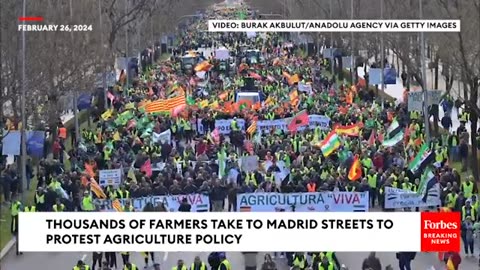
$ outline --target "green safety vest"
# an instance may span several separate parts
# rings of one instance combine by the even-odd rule
[[[88,265],[84,265],[83,269],[86,270],[89,270],[90,269]],[[76,266],[72,269],[75,270],[82,270],[82,268],[81,268],[77,266]]]
[[[36,207],[34,206],[28,207],[28,206],[24,208],[24,212],[36,212]]]
[[[129,198],[129,191],[126,190],[125,193],[125,195],[122,190],[118,189],[120,190],[117,190],[117,192],[120,196],[121,199],[125,198]]]
[[[467,213],[466,206],[463,206],[462,209],[462,222],[467,217]],[[476,218],[476,210],[472,207],[471,206],[470,212],[471,214],[470,215],[473,220],[477,219]]]
[[[37,203],[39,204],[43,204],[45,200],[45,195],[43,194],[41,195],[35,194]]]
[[[91,211],[95,210],[95,208],[92,201],[91,195],[87,196],[82,199],[82,206],[84,211]]]
[[[473,183],[467,184],[469,183],[465,182],[463,184],[462,182],[463,191],[466,198],[469,199],[473,194],[473,186],[474,184]]]
[[[375,189],[377,188],[377,176],[376,174],[374,175],[368,175],[367,177],[368,183],[370,187],[370,188]]]
[[[255,173],[247,173],[246,176],[245,180],[247,184],[252,183],[255,185],[253,186],[257,186],[257,181],[255,175]]]
[[[206,264],[202,262],[201,263],[199,269],[200,270],[206,270]],[[196,270],[195,265],[195,263],[192,263],[191,268],[190,270]]]
[[[20,213],[21,205],[22,205],[21,202],[17,201],[15,202],[13,202],[11,206],[11,216],[13,217],[18,216],[19,211]]]
[[[353,192],[357,189],[356,188],[355,186],[349,187],[347,185],[346,190],[348,192]]]
[[[132,264],[131,265],[131,270],[138,270],[138,267],[136,265]],[[124,265],[124,270],[129,270],[126,265],[125,267]]]
[[[60,206],[59,208],[57,204],[54,204],[53,207],[53,211],[56,212],[63,212],[65,208],[65,206],[66,205],[62,204]]]
[[[453,193],[448,193],[450,194],[447,194],[445,203],[447,207],[452,208],[454,208],[456,203],[456,201],[458,197],[458,195]]]
[[[293,255],[296,256],[293,258],[295,258],[293,262],[293,265],[299,267],[300,269],[304,269],[306,266],[306,256],[304,255],[301,256],[301,260],[298,256]]]
[[[222,261],[221,264],[225,265],[226,269],[228,270],[232,270],[231,263],[226,259]]]
[[[329,264],[327,268],[323,267],[322,263],[320,262],[318,265],[318,270],[334,270],[334,264],[331,262],[329,262]]]

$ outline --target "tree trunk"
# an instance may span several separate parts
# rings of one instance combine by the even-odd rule
[[[478,110],[477,104],[478,98],[478,89],[479,87],[478,82],[478,78],[473,78],[470,82],[470,97],[471,95],[470,102],[470,112],[469,110],[470,116],[471,128],[472,160],[471,159],[472,165],[472,173],[477,182],[479,180],[478,177],[479,176],[478,172],[478,167],[477,144],[477,134],[478,118],[479,116],[477,112]]]

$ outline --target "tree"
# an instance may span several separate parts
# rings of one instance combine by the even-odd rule
[[[477,138],[478,118],[480,115],[480,109],[478,105],[478,95],[480,80],[480,4],[479,0],[437,0],[436,3],[438,8],[437,10],[444,18],[457,19],[462,22],[461,31],[457,33],[445,33],[440,36],[440,41],[439,46],[445,47],[449,54],[444,56],[449,61],[460,69],[462,74],[462,80],[468,89],[469,95],[469,99],[465,101],[466,110],[470,113],[471,134],[473,170],[474,176],[478,179],[478,173],[477,146],[478,148]]]

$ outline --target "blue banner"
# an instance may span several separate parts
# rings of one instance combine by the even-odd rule
[[[45,132],[43,131],[28,131],[27,134],[27,139],[26,143],[27,147],[27,154],[33,157],[39,157],[39,158],[43,157],[44,151],[45,136]]]
[[[368,192],[313,192],[309,193],[259,193],[237,194],[237,209],[242,212],[368,212],[369,208],[369,197]]]
[[[385,68],[384,73],[384,81],[385,85],[395,85],[396,83],[396,72],[395,68]]]
[[[368,72],[369,78],[369,84],[374,85],[382,84],[381,83],[381,69],[379,68],[370,68]]]
[[[3,137],[2,142],[2,155],[20,155],[21,136],[21,132],[19,131],[10,131]]]
[[[90,94],[81,94],[78,98],[77,103],[77,107],[79,111],[87,109],[91,107],[92,99],[92,95]]]
[[[187,195],[178,195],[156,196],[143,197],[139,198],[127,199],[119,199],[120,203],[124,206],[126,201],[129,201],[136,211],[139,212],[143,211],[143,210],[148,203],[152,204],[153,206],[157,206],[163,204],[169,212],[177,212],[180,205],[183,199],[187,199],[188,202],[191,206],[191,212],[209,212],[210,205],[209,196],[202,194],[191,194]],[[108,211],[115,211],[112,206],[112,200],[108,199],[103,200],[99,199],[95,199],[94,203],[99,206],[101,210]]]

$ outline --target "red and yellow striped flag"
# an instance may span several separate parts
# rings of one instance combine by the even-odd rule
[[[113,208],[118,212],[123,212],[123,208],[119,200],[118,199],[114,199],[116,200],[112,201],[112,208]]]
[[[91,191],[95,193],[96,196],[100,199],[106,199],[107,197],[106,195],[99,184],[98,183],[94,178],[91,178],[90,181],[90,187]]]
[[[186,98],[184,94],[176,97],[171,98],[164,100],[158,100],[145,105],[145,111],[148,113],[166,112],[170,112],[175,108],[182,105],[186,105]]]
[[[253,121],[251,125],[247,128],[247,133],[251,135],[255,133],[257,128],[257,121]]]
[[[290,101],[293,107],[295,107],[299,102],[299,94],[297,90],[292,91],[289,95]]]

